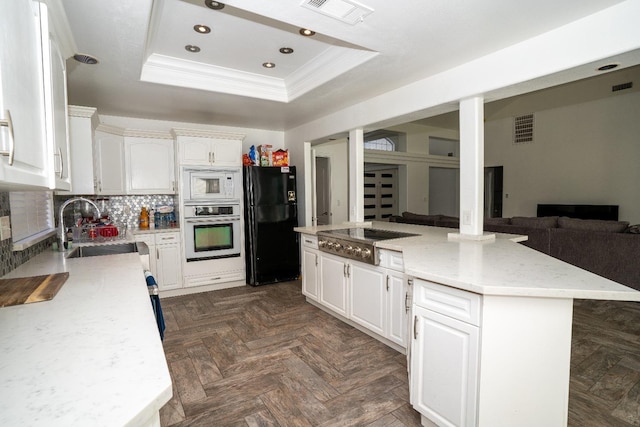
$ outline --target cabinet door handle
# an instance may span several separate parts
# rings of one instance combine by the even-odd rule
[[[350,264],[347,264],[347,277],[350,277]]]
[[[156,250],[156,258],[159,259],[159,251],[157,247]]]
[[[417,315],[414,315],[413,329],[413,333],[414,339],[417,339],[417,324],[418,320]]]
[[[408,301],[409,299],[409,294],[407,291],[405,294],[405,313],[408,313],[410,308]]]
[[[211,152],[211,163],[215,163],[215,152]]]
[[[57,148],[57,152],[58,153],[54,154],[54,157],[59,159],[58,165],[60,166],[60,170],[55,170],[55,161],[54,164],[54,171],[58,176],[58,177],[62,179],[63,178],[63,174],[64,166],[61,148],[59,147]]]
[[[388,293],[389,290],[389,275],[386,275],[386,289]]]
[[[347,264],[343,264],[343,277],[347,277]]]
[[[0,119],[0,126],[4,126],[8,128],[9,134],[9,145],[8,150],[4,151],[0,151],[1,156],[9,156],[8,165],[12,166],[14,161],[15,147],[14,131],[13,127],[10,111],[6,110],[6,119]]]
[[[318,256],[316,253],[315,258],[315,265],[318,266]]]

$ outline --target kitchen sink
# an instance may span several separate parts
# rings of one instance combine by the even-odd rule
[[[80,246],[73,249],[65,258],[78,258],[98,256],[139,252],[138,247],[138,243],[134,242],[128,242],[130,243],[110,244],[87,246]]]

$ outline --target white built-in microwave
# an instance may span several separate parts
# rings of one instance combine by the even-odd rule
[[[184,196],[184,201],[218,201],[239,199],[241,196],[240,168],[223,168],[215,169],[193,168],[184,168],[182,177]]]

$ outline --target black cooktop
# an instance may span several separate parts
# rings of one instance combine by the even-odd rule
[[[380,241],[408,237],[419,236],[415,234],[378,229],[362,228],[349,228],[347,229],[343,229],[329,230],[318,233],[318,234],[329,235],[338,238],[345,238],[357,240],[372,241]]]

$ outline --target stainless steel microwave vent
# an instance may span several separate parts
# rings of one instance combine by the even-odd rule
[[[353,25],[364,20],[364,18],[373,12],[373,9],[351,0],[304,0],[301,4],[301,6],[310,9],[339,20]]]
[[[528,115],[519,116],[514,118],[514,136],[513,143],[516,144],[526,143],[530,143],[534,141],[534,114],[526,114]]]

